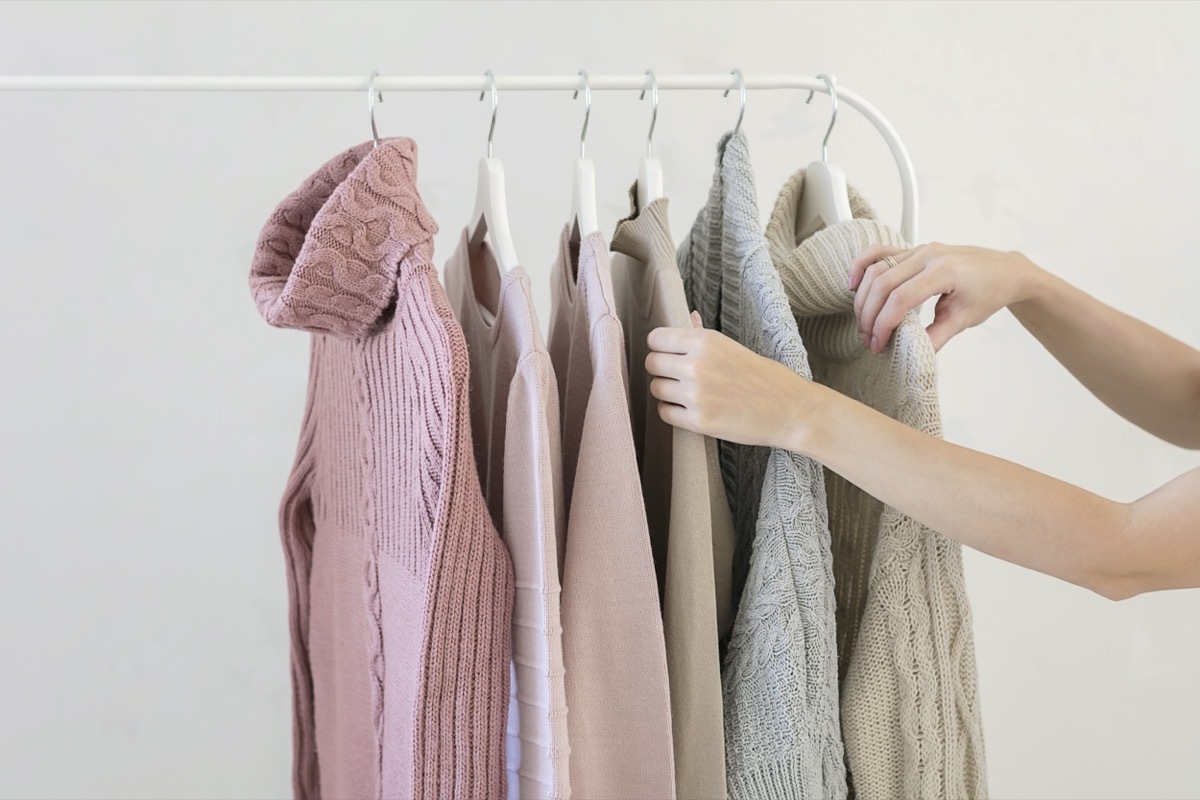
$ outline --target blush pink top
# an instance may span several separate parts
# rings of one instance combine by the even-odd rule
[[[281,509],[281,531],[288,569],[294,713],[294,789],[297,798],[496,798],[505,795],[504,735],[509,689],[510,621],[513,598],[512,564],[487,512],[472,454],[467,347],[431,264],[434,224],[416,190],[416,145],[401,138],[361,144],[333,158],[282,201],[261,232],[249,279],[258,309],[270,324],[313,333],[308,395],[297,454]]]
[[[631,425],[625,367],[625,343],[614,302],[607,243],[598,231],[573,244],[565,228],[552,275],[552,312],[548,345],[558,383],[563,412],[564,495],[568,500],[561,603],[569,735],[571,789],[575,798],[632,798],[658,800],[675,797],[671,714],[665,646],[656,577]]]

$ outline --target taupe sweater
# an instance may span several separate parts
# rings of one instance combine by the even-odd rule
[[[862,800],[932,799],[961,800],[986,797],[987,791],[972,631],[959,545],[876,500],[833,472],[825,471],[836,591],[842,726],[851,785]],[[873,354],[863,346],[853,309],[854,295],[847,287],[850,261],[872,243],[907,247],[897,232],[876,221],[868,205],[851,189],[852,220],[822,230],[797,243],[796,218],[805,178],[802,169],[782,189],[766,231],[770,250],[806,348],[814,379],[930,435],[941,436],[933,347],[915,311],[906,316],[883,353]]]
[[[648,332],[658,327],[691,328],[689,308],[675,256],[664,197],[641,209],[636,208],[636,187],[631,193],[633,216],[618,223],[613,239],[612,273],[618,314],[624,325],[632,426],[662,601],[674,741],[676,788],[679,800],[697,800],[726,797],[726,785],[719,642],[732,626],[731,572],[734,543],[733,524],[720,473],[715,440],[663,423],[649,388],[650,377],[645,368]]]

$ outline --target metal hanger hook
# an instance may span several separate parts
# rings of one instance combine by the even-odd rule
[[[577,74],[582,76],[585,105],[585,116],[580,139],[580,158],[585,158],[585,152],[586,138],[590,116],[591,102],[591,91],[587,71],[581,68]],[[579,89],[576,89],[573,95],[573,99],[577,99],[579,95]]]
[[[744,78],[740,69],[735,68],[729,73],[737,77],[739,85],[740,107],[739,116],[733,133],[738,133],[741,127],[744,115],[746,104],[746,87]],[[727,97],[729,93],[730,89],[726,89],[723,96]]]
[[[487,157],[490,159],[493,155],[493,139],[496,121],[498,106],[498,93],[494,76],[493,71],[489,69],[485,71],[485,75],[488,79],[492,102],[492,113],[487,142]],[[488,90],[485,89],[480,96],[480,101],[483,100]]]
[[[652,116],[647,141],[647,158],[652,157],[652,145],[658,110],[658,88],[655,74],[652,69],[647,69],[644,74],[648,75],[651,83],[650,87],[652,103]],[[644,100],[646,93],[646,89],[643,89],[638,100]]]
[[[377,130],[374,112],[376,97],[378,97],[378,102],[383,102],[383,97],[381,92],[376,92],[374,86],[379,73],[373,70],[370,74],[368,84],[368,106],[374,147],[378,147],[380,143],[380,139],[378,135]]]
[[[819,74],[817,77],[823,81],[826,85],[831,98],[832,108],[832,113],[830,122],[822,142],[822,161],[828,161],[828,142],[837,119],[838,107],[838,101],[836,87],[836,77],[831,77],[825,74]],[[806,104],[811,102],[816,90],[810,90],[810,94],[806,100]]]

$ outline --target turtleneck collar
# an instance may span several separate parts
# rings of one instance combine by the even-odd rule
[[[261,232],[251,267],[250,286],[261,315],[272,325],[351,338],[372,334],[390,316],[402,263],[411,263],[411,254],[432,258],[432,238],[438,229],[416,190],[416,143],[405,137],[362,143],[334,157],[280,203]]]
[[[853,219],[820,229],[803,240],[798,240],[797,214],[804,189],[805,169],[799,169],[788,181],[780,192],[765,232],[773,262],[785,280],[789,302],[795,316],[819,316],[853,311],[854,294],[847,288],[851,261],[872,243],[907,247],[898,232],[879,222],[867,202],[853,187],[848,187]]]

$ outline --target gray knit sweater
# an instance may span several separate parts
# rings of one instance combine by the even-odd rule
[[[822,468],[812,460],[787,451],[720,442],[721,467],[738,537],[735,555],[734,594],[738,609],[723,669],[727,777],[730,800],[844,798],[847,792],[839,717],[832,561]],[[717,170],[707,203],[677,255],[690,305],[700,311],[706,323],[754,351],[811,378],[806,353],[760,226],[746,138],[740,132],[724,135],[718,146]]]

